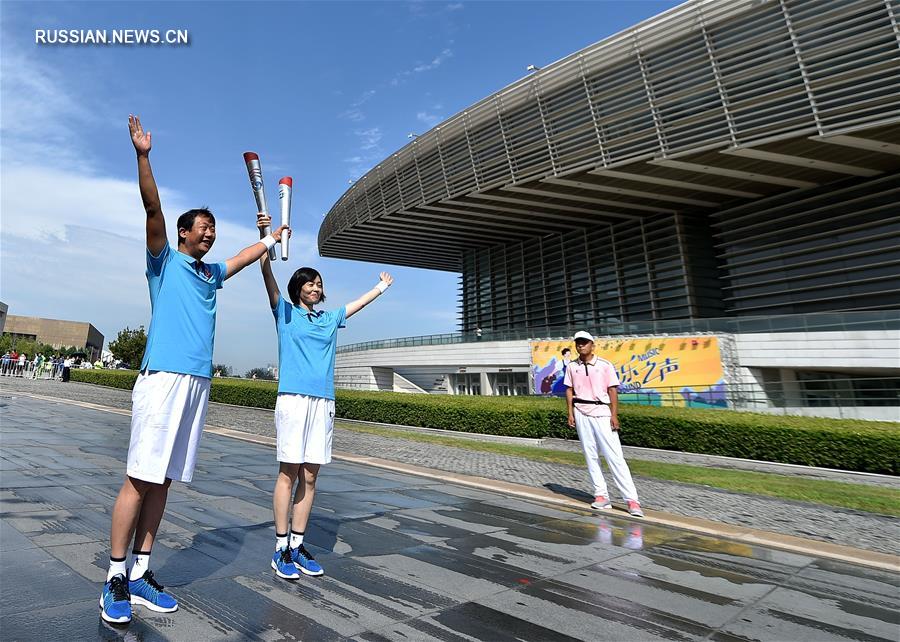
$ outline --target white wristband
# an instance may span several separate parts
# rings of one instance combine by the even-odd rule
[[[272,248],[277,242],[275,238],[270,234],[260,240],[266,247],[268,249]]]
[[[377,289],[382,293],[384,293],[389,286],[390,285],[386,282],[384,281],[380,281],[376,284],[375,289]]]

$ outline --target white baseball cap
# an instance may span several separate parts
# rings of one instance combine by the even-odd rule
[[[585,331],[579,331],[574,334],[573,340],[576,341],[582,339],[587,340],[593,342],[594,338],[591,334]]]

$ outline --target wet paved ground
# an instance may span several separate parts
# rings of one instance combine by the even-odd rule
[[[638,491],[645,507],[688,517],[694,517],[897,555],[900,539],[900,520],[893,517],[810,503],[744,494],[698,485],[636,477]],[[393,436],[388,437],[341,429],[340,421],[335,431],[334,447],[337,452],[368,456],[552,490],[557,493],[589,502],[590,481],[585,467],[536,461],[520,457],[419,442]],[[7,392],[19,391],[84,401],[131,411],[130,391],[83,384],[1,378],[0,390]],[[207,424],[274,437],[273,411],[212,403],[209,408]],[[662,461],[700,465],[715,465],[709,461],[697,462],[697,455],[671,452]],[[867,479],[871,483],[896,488],[898,479],[880,476]],[[827,478],[836,481],[860,481],[860,476],[829,473]],[[633,450],[627,456],[647,456]],[[610,483],[614,501],[618,494]],[[812,470],[809,474],[820,475],[824,472]]]
[[[173,484],[167,513],[152,559],[156,575],[181,602],[179,612],[159,615],[137,607],[135,620],[126,628],[111,628],[99,621],[97,602],[107,563],[109,511],[121,480],[129,423],[125,416],[2,394],[0,436],[0,636],[5,640],[107,639],[154,640],[330,640],[573,640],[896,640],[900,629],[898,575],[652,526],[628,518],[572,511],[361,466],[335,463],[323,468],[307,541],[327,575],[293,582],[276,579],[268,565],[274,541],[270,497],[275,471],[273,449],[213,435],[205,436],[193,484]]]

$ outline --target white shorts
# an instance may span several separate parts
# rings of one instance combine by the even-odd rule
[[[140,373],[133,388],[131,432],[127,466],[127,476],[154,483],[163,483],[167,478],[184,482],[191,481],[196,460],[196,454],[206,417],[210,386],[210,379],[192,375],[158,371]]]
[[[329,464],[331,460],[335,406],[334,400],[298,394],[282,393],[277,396],[275,411],[275,421],[277,437],[277,458],[280,463],[296,463]]]

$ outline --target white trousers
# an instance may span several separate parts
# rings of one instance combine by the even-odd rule
[[[601,452],[613,476],[614,481],[624,499],[638,501],[638,495],[629,469],[624,457],[618,433],[612,430],[609,417],[589,417],[576,410],[575,415],[576,430],[582,445],[590,477],[594,486],[594,495],[601,495],[608,497],[607,485],[601,470],[599,457]]]
[[[127,476],[158,484],[168,479],[185,482],[191,481],[196,461],[196,455],[206,416],[211,379],[190,375],[159,371],[140,374],[133,388],[131,432],[127,466]]]

